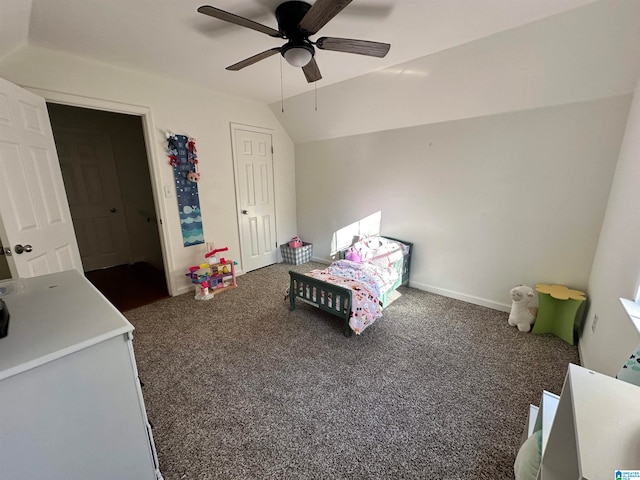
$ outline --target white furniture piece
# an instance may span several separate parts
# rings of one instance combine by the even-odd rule
[[[562,480],[571,479],[588,480],[614,478],[617,471],[640,471],[640,387],[570,363],[559,400],[546,391],[532,432],[542,428],[543,443],[541,463],[537,478],[541,480]],[[547,408],[547,416],[539,417]],[[551,423],[548,418],[555,409]]]
[[[14,294],[3,297],[11,314],[8,336],[0,340],[0,475],[3,479],[128,480],[158,480],[162,478],[141,391],[132,344],[133,326],[76,270],[19,280],[21,284]]]
[[[557,395],[547,391],[543,391],[539,407],[532,405],[529,406],[529,414],[523,435],[522,442],[536,431],[542,430],[542,453],[545,450],[551,428],[553,422],[560,397]]]

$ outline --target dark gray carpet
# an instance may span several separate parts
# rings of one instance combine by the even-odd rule
[[[288,283],[288,270],[307,271],[319,264],[291,265],[279,264],[238,277],[238,288],[223,292],[208,302],[195,301],[191,293],[161,301],[125,313],[136,329],[134,345],[148,413],[152,424],[162,472],[166,480],[187,479],[265,479],[269,478],[340,479],[484,479],[513,478],[513,465],[529,404],[538,403],[542,389],[560,393],[568,362],[579,363],[577,348],[553,336],[521,333],[507,324],[508,314],[409,288],[400,288],[403,296],[386,309],[383,316],[360,336],[344,337],[341,321],[303,303],[292,313],[282,299]]]

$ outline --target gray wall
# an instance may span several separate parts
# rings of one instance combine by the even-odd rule
[[[587,290],[591,302],[579,350],[585,366],[614,375],[640,336],[619,303],[619,297],[635,299],[640,285],[637,208],[638,132],[637,105],[626,123],[630,100],[640,76],[640,2],[633,0],[600,0],[589,5],[318,90],[318,112],[312,111],[313,93],[286,99],[285,112],[279,115],[279,104],[270,105],[295,142],[299,233],[314,244],[317,257],[329,255],[334,233],[380,211],[382,232],[417,242],[412,284],[438,293],[503,310],[509,310],[508,288],[517,283],[556,282]],[[594,332],[592,328],[596,313],[600,320]],[[626,136],[618,159],[618,153],[626,127]]]
[[[381,212],[381,233],[415,242],[411,286],[505,310],[510,306],[509,289],[516,284],[559,283],[586,290],[629,107],[630,95],[609,99],[380,132],[302,144],[296,147],[296,169],[298,230],[303,239],[314,242],[314,256],[329,258],[334,234],[343,228],[377,212]]]
[[[640,81],[634,97],[618,162],[589,283],[591,303],[580,345],[581,356],[585,365],[607,374],[615,375],[640,341],[640,324],[634,325],[620,302],[621,297],[638,301],[640,284],[640,187]],[[595,314],[599,320],[594,326]]]
[[[270,106],[296,144],[312,141],[490,115],[613,97],[632,93],[640,74],[640,27],[640,0],[600,0],[588,5],[391,67],[325,87],[318,81],[317,101],[318,109],[314,111],[315,95],[313,91],[286,99],[284,114],[279,101]]]

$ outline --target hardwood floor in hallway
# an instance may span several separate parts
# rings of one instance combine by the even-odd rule
[[[169,297],[164,272],[145,262],[141,262],[131,265],[123,265],[84,273],[88,280],[101,291],[114,306],[122,312],[152,303],[158,300]]]

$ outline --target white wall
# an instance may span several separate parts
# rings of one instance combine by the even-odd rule
[[[0,58],[17,49],[27,44],[29,27],[29,21],[32,9],[33,0],[0,0]]]
[[[202,179],[199,188],[205,239],[230,248],[228,258],[239,259],[240,250],[235,197],[230,127],[230,122],[258,126],[273,130],[274,158],[274,172],[276,191],[277,238],[280,242],[288,240],[296,231],[294,152],[292,141],[268,108],[257,103],[218,94],[214,91],[201,88],[187,82],[177,82],[136,71],[119,68],[39,47],[27,46],[0,60],[0,76],[21,86],[71,94],[82,104],[82,97],[87,97],[87,102],[106,101],[148,108],[155,127],[151,141],[151,153],[157,177],[156,195],[160,203],[160,215],[169,258],[167,267],[172,281],[173,293],[179,293],[191,288],[184,274],[190,266],[204,261],[205,246],[183,247],[176,197],[164,198],[162,185],[170,186],[175,193],[173,174],[166,156],[166,131],[192,136],[196,138]]]
[[[285,112],[281,114],[279,101],[270,106],[296,144],[311,141],[446,121],[590,100],[631,93],[640,74],[640,27],[640,0],[602,0],[592,4],[453,48],[347,81],[325,87],[319,81],[317,90],[318,112],[314,110],[314,91],[285,100]],[[327,63],[335,52],[330,52],[320,60]]]
[[[559,282],[588,291],[591,304],[580,348],[584,362],[590,367],[613,375],[640,339],[617,300],[621,296],[633,298],[640,282],[639,229],[637,218],[640,122],[637,105],[631,115],[605,225],[600,233],[631,96],[640,76],[640,2],[636,0],[600,0],[590,5],[348,81],[317,89],[318,111],[314,111],[314,92],[287,99],[283,114],[278,103],[270,106],[296,143],[299,234],[313,243],[316,256],[328,256],[332,232],[381,209],[383,233],[417,242],[412,285],[479,304],[509,310],[508,290],[514,283]],[[590,328],[595,313],[601,320],[594,336]],[[377,167],[382,173],[370,174],[370,166]],[[365,182],[349,181],[360,176]]]
[[[634,96],[620,153],[589,283],[590,305],[584,331],[580,341],[580,351],[584,366],[614,376],[640,341],[640,335],[621,306],[620,297],[635,300],[640,284],[640,181],[640,81]],[[594,333],[592,328],[594,315],[599,316]]]
[[[329,257],[333,232],[378,211],[382,212],[382,233],[415,243],[411,277],[411,286],[508,311],[510,304],[509,291],[515,284],[558,283],[581,289],[586,289],[629,107],[630,95],[602,100],[393,130],[296,145],[296,177],[299,232],[303,239],[313,242],[315,257]]]

